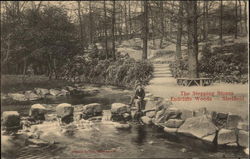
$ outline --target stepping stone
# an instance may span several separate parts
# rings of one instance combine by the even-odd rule
[[[161,74],[159,75],[164,74],[171,74],[171,72],[156,72],[158,73],[155,72],[154,74],[159,74],[157,75]]]
[[[171,75],[157,75],[159,76],[154,76],[154,78],[160,78],[167,77],[168,78],[173,76]]]

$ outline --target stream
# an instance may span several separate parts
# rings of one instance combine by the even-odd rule
[[[176,136],[165,133],[161,128],[154,126],[141,125],[137,123],[131,123],[131,129],[124,130],[120,130],[113,127],[110,121],[96,121],[91,129],[77,129],[72,135],[64,135],[57,133],[60,129],[56,122],[48,124],[47,131],[52,133],[47,134],[47,139],[56,141],[55,143],[42,146],[35,146],[28,143],[23,143],[22,137],[18,135],[12,137],[13,140],[7,145],[1,145],[9,148],[5,152],[2,147],[2,157],[7,158],[31,159],[36,158],[42,159],[43,158],[179,158],[200,157],[205,158],[209,157],[213,158],[234,157],[247,157],[244,153],[242,149],[234,147],[218,147],[212,144],[206,143],[200,140],[184,136]],[[111,104],[116,102],[125,103],[129,103],[132,91],[106,87],[100,87],[101,91],[94,96],[80,97],[62,97],[40,100],[42,101],[26,104],[20,104],[6,105],[2,104],[1,111],[16,110],[23,116],[28,115],[29,108],[33,103],[50,104],[69,103],[73,105],[78,104],[100,103],[104,106],[103,109],[106,110],[110,109]],[[52,113],[55,110],[51,110]]]

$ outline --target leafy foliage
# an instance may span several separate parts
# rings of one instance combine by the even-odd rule
[[[22,12],[18,12],[14,16],[11,10],[7,10],[3,16],[3,21],[1,22],[2,30],[1,41],[4,45],[1,46],[1,54],[3,58],[2,63],[3,73],[14,74],[21,74],[26,72],[28,66],[32,66],[36,74],[50,74],[60,72],[61,65],[64,64],[67,59],[73,56],[77,52],[79,52],[77,40],[75,37],[76,33],[75,25],[72,23],[67,15],[67,12],[62,8],[54,6],[45,6],[44,8],[39,10],[34,8],[30,8]],[[12,3],[12,5],[16,5],[16,3]]]
[[[247,60],[247,44],[243,43],[236,43],[232,45],[227,45],[223,47],[217,47],[212,50],[214,51],[212,51],[210,46],[209,45],[205,46],[202,53],[202,57],[199,62],[199,67],[200,76],[203,77],[207,77],[212,78],[215,80],[221,81],[229,83],[247,83],[248,79],[246,75],[248,73]],[[186,77],[188,74],[187,70],[188,66],[187,59],[182,59],[179,63],[175,62],[171,63],[170,67],[174,77]]]
[[[93,57],[91,52],[88,54],[75,56],[73,60],[68,62],[64,67],[64,71],[60,77],[67,80],[77,82],[83,82],[99,84],[107,84],[112,85],[129,87],[133,87],[137,81],[139,81],[146,85],[149,81],[152,76],[153,70],[153,65],[148,61],[137,61],[127,56],[121,56],[123,55],[118,56],[116,61],[109,59],[105,59],[101,60],[97,57]]]

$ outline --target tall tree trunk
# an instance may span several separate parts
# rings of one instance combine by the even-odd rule
[[[123,23],[122,14],[123,16],[122,12],[120,13],[119,14],[118,21],[119,19],[118,26],[119,40],[119,44],[121,44],[122,38],[122,23],[123,25],[122,21]]]
[[[197,1],[186,1],[185,4],[186,2],[187,19],[187,23],[188,41],[188,66],[189,76],[190,78],[194,78],[198,77],[198,72],[197,68],[198,64],[198,49],[197,30]]]
[[[204,12],[203,15],[204,13],[203,24],[203,39],[206,43],[208,39],[207,40],[208,36],[208,1],[204,1],[204,5],[203,8],[204,6],[203,10],[204,8]]]
[[[129,7],[128,5],[129,9],[128,13],[129,19],[129,34],[133,33],[132,32],[132,27],[131,14],[131,1],[129,0]]]
[[[223,21],[223,2],[224,1],[220,0],[220,44],[222,47],[223,43],[223,23],[222,25]]]
[[[182,35],[183,23],[182,25],[183,13],[183,1],[179,1],[179,5],[178,18],[177,38],[176,47],[176,60],[178,60],[178,62],[181,58],[181,47]]]
[[[128,34],[128,24],[127,11],[127,4],[126,6],[127,1],[125,1],[124,4],[124,12],[125,26],[125,31],[126,37]]]
[[[14,2],[16,3],[16,11],[18,19],[20,20],[20,5],[19,1]]]
[[[142,21],[143,27],[143,48],[142,59],[147,59],[147,50],[148,34],[148,2],[146,1],[141,2],[143,3],[144,12],[143,13],[143,23]]]
[[[0,57],[2,57],[1,60],[1,65],[3,66],[7,64],[8,64],[10,55],[11,43],[11,39],[10,41],[11,37],[11,34],[9,34],[6,39],[6,43],[7,47],[6,52],[5,50],[6,53],[3,59],[3,56]]]
[[[149,23],[149,30],[148,39],[152,40],[153,42],[153,47],[156,47],[155,36],[154,38],[155,33],[154,35],[155,31],[154,33],[155,29],[156,31],[155,27],[156,29],[155,25],[157,25],[156,20],[152,17],[157,17],[154,15],[152,15],[150,19],[151,23],[151,28]],[[152,9],[148,3],[148,8],[151,13],[153,13],[152,10]]]
[[[52,79],[52,70],[50,62],[48,65],[48,73],[49,79]]]
[[[169,38],[172,39],[173,35],[173,25],[174,23],[172,19],[174,17],[174,13],[173,12],[169,14],[171,14],[169,21],[169,27],[170,33],[169,34]],[[170,1],[171,8],[174,8],[174,1]]]
[[[53,58],[53,67],[54,79],[57,79],[57,75],[56,62],[56,58]]]
[[[203,36],[203,40],[206,41],[204,40],[206,35],[205,34],[205,27],[206,23],[205,25],[206,14],[205,16],[206,8],[206,1],[204,1],[203,4],[203,28],[202,32]]]
[[[80,45],[82,49],[84,48],[83,43],[83,27],[82,23],[81,8],[81,3],[80,5],[81,1],[77,1],[78,5],[78,14],[80,29]]]
[[[104,29],[105,43],[105,49],[106,59],[108,59],[108,41],[107,37],[108,39],[107,30],[107,17],[106,4],[106,0],[104,0],[103,5],[104,3],[104,21],[105,25],[104,23]]]
[[[90,43],[93,44],[93,25],[92,10],[92,5],[90,0],[89,3],[89,27],[90,39]]]
[[[241,0],[239,0],[239,15],[240,29],[240,34],[244,33],[243,32],[243,28],[242,19],[242,9]]]
[[[162,31],[160,43],[160,47],[162,50],[163,46],[163,41],[165,36],[165,32],[164,17],[164,12],[163,1],[160,1],[160,5],[161,19],[161,31]]]
[[[238,9],[237,0],[235,0],[235,39],[237,39],[238,35]]]
[[[155,22],[152,18],[152,22],[151,20],[152,24],[150,25],[152,26],[150,35],[148,35],[148,37],[151,41],[151,38],[153,42],[153,46],[156,47],[156,44],[154,34],[155,26]]]
[[[113,60],[116,60],[115,49],[115,18],[116,12],[115,14],[116,10],[115,5],[115,0],[113,0],[113,4],[112,15],[112,52]]]
[[[165,33],[168,32],[167,28],[167,24],[168,18],[164,18],[163,21],[165,27],[164,28],[165,37],[166,41],[168,38],[168,34]],[[163,3],[163,8],[168,8],[167,3]]]
[[[247,10],[247,5],[248,1],[246,0],[244,0],[244,15],[245,27],[246,35],[248,32],[248,25],[247,27],[248,23],[247,21],[248,17]]]
[[[26,73],[27,61],[27,60],[28,59],[24,58],[23,71],[23,77]]]

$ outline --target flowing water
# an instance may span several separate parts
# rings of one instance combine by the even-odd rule
[[[124,130],[116,129],[110,121],[97,121],[91,124],[87,124],[89,128],[76,128],[73,133],[67,135],[60,132],[60,128],[56,122],[48,122],[47,126],[44,124],[47,134],[42,134],[47,141],[56,141],[51,144],[47,144],[39,146],[30,144],[29,142],[24,143],[21,136],[15,136],[11,143],[8,145],[2,145],[10,148],[2,153],[3,157],[8,158],[30,159],[37,158],[108,158],[165,158],[198,157],[209,157],[213,158],[232,157],[246,157],[242,150],[242,149],[230,147],[217,147],[214,145],[206,143],[200,140],[188,137],[171,135],[164,132],[162,129],[155,126],[151,126],[141,125],[137,123],[129,123],[132,125],[130,129]],[[92,97],[73,98],[75,97],[65,97],[40,101],[40,103],[55,104],[65,102],[73,104],[103,103],[105,109],[110,109],[110,105],[115,102],[129,103],[131,92],[119,90],[113,90],[111,91],[102,92]],[[27,115],[30,105],[17,105],[2,106],[2,111],[11,110],[17,110],[23,115]]]

